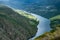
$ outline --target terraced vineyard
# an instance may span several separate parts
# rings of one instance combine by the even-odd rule
[[[37,30],[37,24],[38,24],[38,21],[35,19],[34,20],[30,18],[26,17],[24,15],[21,15],[22,13],[20,12],[21,14],[17,13],[17,12],[15,12],[14,10],[6,6],[3,5],[0,5],[0,40],[28,40],[30,38],[34,36]],[[30,15],[31,17],[32,15]],[[30,23],[30,22],[32,22]],[[22,12],[23,12],[23,11]],[[36,18],[36,17],[35,18]],[[33,23],[33,24],[32,24]]]

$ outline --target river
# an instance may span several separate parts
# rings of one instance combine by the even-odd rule
[[[36,35],[32,38],[28,39],[30,40],[33,40],[37,37],[45,33],[45,32],[49,32],[51,30],[50,25],[50,20],[48,19],[35,14],[31,14],[36,17],[37,17],[38,21],[39,19],[39,24],[37,26],[38,29]]]

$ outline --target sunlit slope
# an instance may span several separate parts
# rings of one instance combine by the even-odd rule
[[[28,40],[28,39],[36,34],[38,21],[36,20],[34,20],[32,19],[19,14],[20,13],[15,12],[15,10],[13,10],[10,8],[6,6],[2,5],[0,5],[0,40]],[[21,13],[24,11],[20,12]],[[32,15],[31,14],[31,16],[32,16]]]
[[[60,40],[60,15],[56,15],[58,16],[55,16],[51,18],[50,17],[51,23],[51,25],[50,23],[52,30],[49,32],[47,32],[40,36],[35,39],[36,40]]]
[[[38,21],[36,17],[32,15],[30,15],[32,14],[25,11],[17,9],[13,9],[16,11],[14,12],[17,12],[21,15],[34,20]]]
[[[52,30],[49,32],[44,33],[44,34],[39,37],[38,37],[34,40],[60,40],[60,29],[58,27],[57,30]]]
[[[50,19],[50,20],[59,19],[60,19],[60,15],[56,15],[58,16],[55,16],[51,18]]]
[[[56,29],[56,25],[58,27],[60,27],[60,15],[57,15],[57,16],[50,18],[51,22],[50,26],[51,24],[51,28],[55,29],[54,28]]]

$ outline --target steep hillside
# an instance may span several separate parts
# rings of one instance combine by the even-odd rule
[[[60,27],[60,15],[57,15],[57,16],[50,18],[51,22],[50,26],[51,24],[51,28],[56,29],[56,27]]]
[[[0,5],[0,40],[28,40],[30,38],[35,35],[36,31],[37,31],[37,24],[38,24],[38,21],[36,19],[32,19],[24,16],[24,15],[21,15],[13,10],[14,10],[8,7],[3,5]],[[22,14],[23,11],[21,12],[20,13]],[[31,17],[32,15],[30,15]],[[35,16],[34,18],[36,18]],[[26,15],[26,14],[25,14]]]
[[[38,21],[36,17],[32,15],[30,15],[32,14],[25,11],[23,13],[23,10],[15,9],[14,8],[15,12],[16,12],[23,16],[28,17],[26,18],[32,19]]]
[[[60,15],[57,15],[57,16],[50,18],[51,22],[51,25],[50,23],[52,30],[49,32],[47,32],[42,35],[41,36],[36,38],[35,40],[60,40]]]

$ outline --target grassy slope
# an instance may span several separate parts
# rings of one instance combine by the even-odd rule
[[[19,13],[21,15],[26,17],[30,19],[36,20],[37,22],[37,18],[29,13],[22,10],[15,9],[15,11]]]
[[[59,19],[60,19],[60,15],[57,15],[57,16],[50,18],[50,20]]]
[[[34,36],[37,30],[37,27],[36,27],[38,23],[34,18],[34,20],[30,18],[26,17],[25,16],[18,13],[14,11],[10,8],[2,5],[0,5],[0,40],[26,40],[31,37]],[[20,12],[21,13],[24,11]],[[32,16],[31,14],[30,16]],[[31,23],[30,24],[30,22],[31,22]],[[32,23],[33,23],[33,24],[32,25]]]
[[[36,40],[60,40],[60,15],[57,15],[57,16],[50,18],[51,22],[51,24],[50,24],[52,29],[54,29],[49,32],[47,32],[40,36],[35,39]]]

